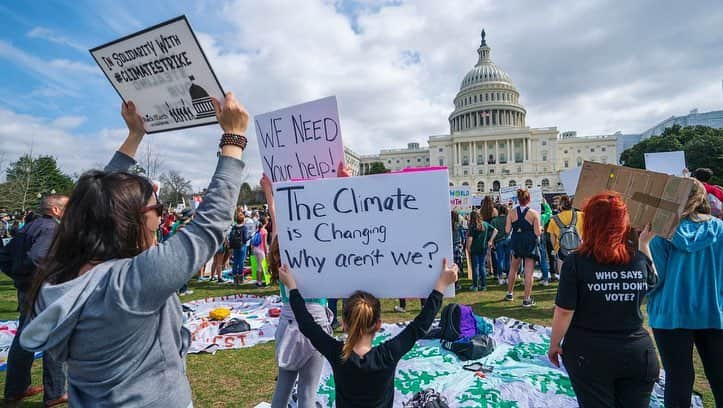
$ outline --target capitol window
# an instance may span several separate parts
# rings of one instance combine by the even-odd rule
[[[549,180],[547,179],[542,179],[541,184],[542,187],[549,187]]]
[[[468,182],[464,182],[463,181],[462,186],[469,186],[469,183]]]
[[[595,152],[595,149],[594,148],[590,148],[590,152]]]
[[[485,94],[485,100],[488,101],[489,101],[489,94]]]
[[[547,161],[547,153],[543,153],[542,156],[542,161]]]
[[[607,150],[605,149],[607,148],[603,147],[600,149],[604,152]]]
[[[578,167],[582,166],[582,162],[583,162],[582,158],[578,157],[577,160],[577,165]]]
[[[420,163],[421,162],[421,158],[417,158],[417,163]]]
[[[569,167],[569,163],[568,160],[565,160],[564,163],[564,167],[567,168]]]
[[[563,150],[564,154],[568,154],[568,150],[564,150],[564,152]]]
[[[399,164],[401,162],[398,160],[396,160],[396,164]]]
[[[528,189],[532,188],[533,184],[533,181],[531,179],[528,179],[525,181],[525,185],[527,189]]]
[[[544,138],[541,142],[542,147],[543,146],[546,146],[547,144],[547,140],[545,139]]]
[[[479,169],[478,172],[479,175],[483,175],[484,174],[484,170],[483,169]]]
[[[476,104],[477,100],[477,95],[475,95],[474,97],[474,101]]]
[[[439,147],[441,148],[438,148],[438,152],[443,152],[443,148]]]
[[[409,163],[410,163],[410,159],[407,159],[406,162]]]
[[[393,162],[390,160],[389,159],[387,163],[390,164]]]
[[[439,158],[439,166],[444,166],[444,160],[443,158]]]
[[[466,170],[464,170],[463,173],[464,176],[467,176],[468,175],[468,171]]]
[[[515,180],[510,180],[508,184],[509,187],[515,187],[517,185]]]

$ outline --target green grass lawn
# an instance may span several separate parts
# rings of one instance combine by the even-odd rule
[[[218,351],[215,355],[202,354],[188,356],[188,371],[196,407],[252,407],[262,401],[270,401],[274,388],[276,373],[273,342],[241,350]],[[505,289],[495,284],[487,292],[475,292],[461,291],[453,301],[472,305],[475,313],[489,317],[507,316],[526,321],[549,326],[552,318],[552,308],[557,288],[554,284],[547,287],[535,286],[533,294],[538,305],[532,308],[521,308],[521,285],[513,303],[503,301]],[[259,295],[275,294],[279,290],[275,287],[260,289],[248,285],[236,290],[230,284],[200,283],[191,282],[193,294],[183,297],[183,301],[240,293]],[[17,319],[15,290],[7,277],[3,274],[0,278],[0,320]],[[419,311],[419,301],[407,301],[407,313],[393,313],[396,300],[383,300],[383,321],[392,322],[411,320]],[[696,374],[695,390],[702,395],[705,407],[713,407],[714,403],[711,392],[696,354]],[[33,383],[42,384],[41,364],[38,360],[33,367]],[[41,407],[41,398],[33,398],[25,407]],[[5,376],[0,374],[0,384],[4,389]]]

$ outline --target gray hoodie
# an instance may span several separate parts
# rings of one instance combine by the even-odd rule
[[[221,156],[204,200],[191,223],[164,243],[151,248],[132,258],[111,260],[98,265],[86,273],[70,281],[56,285],[44,284],[35,305],[37,315],[23,330],[20,340],[23,347],[32,351],[46,351],[67,363],[70,404],[75,407],[188,407],[192,401],[191,390],[185,373],[185,357],[190,341],[190,334],[182,325],[182,309],[176,291],[191,278],[223,242],[223,229],[231,222],[242,179],[243,161]],[[136,162],[118,151],[105,171],[123,171]]]

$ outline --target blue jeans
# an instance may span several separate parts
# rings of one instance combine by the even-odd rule
[[[539,262],[541,270],[542,276],[542,280],[548,281],[550,276],[550,264],[548,258],[546,245],[546,241],[544,237],[545,236],[541,236],[539,240],[540,250],[540,258]]]
[[[505,240],[498,241],[495,245],[496,255],[495,259],[497,263],[498,278],[506,278],[509,273],[510,267],[510,255],[509,239],[503,239]]]
[[[470,254],[472,264],[473,286],[477,287],[482,288],[486,287],[486,250],[482,254]]]
[[[238,275],[243,276],[243,271],[244,263],[247,251],[247,246],[243,245],[242,247],[233,250],[233,258],[232,275]]]

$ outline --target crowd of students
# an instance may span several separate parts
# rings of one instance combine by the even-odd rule
[[[70,401],[74,406],[193,406],[191,392],[184,359],[190,343],[177,293],[213,257],[212,278],[219,279],[230,254],[236,283],[242,282],[245,257],[254,254],[259,285],[278,280],[283,306],[276,335],[277,381],[271,406],[285,408],[296,383],[299,407],[313,407],[323,364],[326,359],[334,372],[336,406],[391,407],[394,399],[394,376],[397,363],[428,330],[441,306],[443,291],[458,281],[458,274],[469,252],[473,274],[471,291],[487,289],[487,259],[499,285],[507,285],[506,301],[513,301],[517,275],[523,273],[524,291],[521,306],[535,306],[532,295],[534,266],[539,263],[543,285],[560,275],[548,355],[552,364],[564,363],[581,406],[646,407],[659,370],[656,346],[667,374],[665,396],[667,407],[689,406],[694,376],[692,358],[693,344],[698,350],[717,405],[723,406],[723,223],[712,214],[708,186],[696,181],[676,233],[670,241],[656,236],[647,228],[639,233],[632,229],[626,205],[618,193],[605,192],[591,198],[579,212],[568,197],[531,209],[529,191],[517,191],[518,207],[496,204],[488,198],[467,218],[451,212],[454,258],[446,261],[418,316],[398,336],[374,347],[371,342],[381,326],[381,302],[371,294],[357,291],[344,300],[339,320],[335,300],[302,298],[292,272],[281,260],[276,232],[274,197],[268,177],[261,180],[268,203],[268,214],[257,217],[240,209],[234,210],[243,178],[248,114],[229,92],[224,101],[213,101],[222,132],[218,163],[202,203],[194,211],[163,219],[163,206],[148,179],[127,173],[145,133],[144,123],[131,101],[120,109],[130,133],[104,171],[89,171],[80,177],[70,197],[45,205],[48,233],[26,266],[33,270],[34,282],[19,290],[21,321],[11,354],[41,352],[67,369],[67,396],[64,375],[59,386],[46,386],[46,407]],[[5,401],[17,402],[43,390],[29,385],[29,373],[15,374],[8,360]],[[336,322],[348,335],[345,341],[336,340],[332,334]],[[655,343],[644,326],[644,296]],[[341,163],[337,174],[349,176]]]

